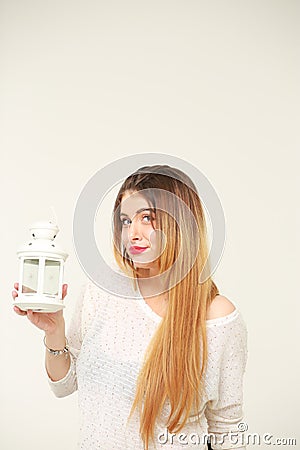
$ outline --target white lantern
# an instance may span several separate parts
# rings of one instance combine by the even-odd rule
[[[18,251],[17,254],[20,259],[20,268],[18,296],[13,303],[22,310],[26,311],[30,309],[34,311],[45,312],[55,312],[63,308],[62,291],[64,263],[68,255],[55,244],[54,240],[59,230],[57,226],[50,221],[46,222],[36,222],[30,228],[32,239],[29,243],[24,244]]]

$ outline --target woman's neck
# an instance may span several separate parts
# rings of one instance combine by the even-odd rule
[[[139,271],[137,279],[138,286],[140,291],[144,298],[147,297],[166,297],[167,295],[163,286],[162,280],[158,276],[158,272],[154,270],[150,269],[143,269]]]

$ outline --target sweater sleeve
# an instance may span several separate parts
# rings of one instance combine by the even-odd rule
[[[217,450],[226,450],[231,449],[242,450],[246,449],[243,438],[243,426],[238,424],[243,420],[243,380],[247,358],[247,331],[246,326],[241,316],[237,318],[239,319],[227,324],[224,333],[225,340],[220,365],[218,380],[218,395],[207,403],[205,411],[212,449]]]
[[[76,362],[80,351],[83,338],[82,334],[83,322],[82,318],[84,306],[84,300],[88,283],[85,283],[82,287],[72,314],[71,320],[66,335],[68,341],[70,358],[71,362],[69,370],[62,380],[54,381],[47,375],[50,388],[56,397],[64,397],[69,395],[76,391],[77,389]]]

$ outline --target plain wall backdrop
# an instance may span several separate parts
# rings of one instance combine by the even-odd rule
[[[297,437],[297,449],[300,445],[298,430],[299,328],[298,258],[299,196],[297,138],[296,127],[299,117],[299,2],[290,0],[222,1],[65,1],[1,0],[0,5],[0,60],[1,230],[0,337],[1,341],[0,402],[0,446],[2,450],[76,450],[78,424],[77,393],[62,399],[56,399],[48,387],[44,365],[43,332],[13,312],[11,291],[18,275],[17,247],[29,238],[28,227],[33,221],[48,217],[54,205],[60,230],[57,240],[69,251],[65,279],[69,286],[65,314],[67,323],[85,275],[75,255],[72,240],[72,220],[77,197],[85,184],[95,172],[116,159],[136,153],[155,152],[169,154],[185,159],[202,171],[217,191],[225,212],[227,237],[225,251],[215,276],[220,291],[238,305],[247,324],[249,353],[245,378],[244,411],[249,433],[270,433],[276,438]],[[271,448],[267,444],[248,448]]]

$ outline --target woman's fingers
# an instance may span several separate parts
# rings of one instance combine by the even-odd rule
[[[14,305],[13,308],[14,310],[17,314],[22,316],[27,315],[27,312],[20,309],[18,306]],[[18,292],[15,290],[13,290],[12,293],[13,300],[15,300],[16,297],[18,297]],[[18,289],[19,283],[14,283],[14,288],[17,289]]]
[[[14,310],[17,314],[22,316],[27,315],[27,312],[20,309],[19,307],[15,306],[13,308]]]
[[[26,316],[26,314],[30,322],[34,323],[33,324],[38,326],[38,324],[40,321],[40,315],[31,310],[25,311],[21,310],[18,306],[14,305],[13,304],[13,309],[15,313],[21,316]],[[14,288],[16,289],[12,291],[12,296],[14,301],[18,296],[18,292],[17,290],[19,286],[19,283],[14,283]],[[64,298],[67,294],[68,285],[64,284],[62,288],[62,297],[64,300]],[[61,314],[62,316],[62,311],[60,311],[52,314]]]
[[[18,306],[14,305],[13,308],[13,309],[18,315],[23,316],[27,315],[27,311],[25,311],[21,310]],[[18,292],[15,290],[13,290],[12,293],[13,300],[15,300],[18,296]],[[14,288],[17,289],[18,289],[19,285],[19,283],[14,283]]]
[[[63,284],[62,289],[62,297],[64,300],[64,298],[67,294],[68,284]]]

